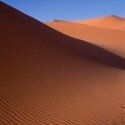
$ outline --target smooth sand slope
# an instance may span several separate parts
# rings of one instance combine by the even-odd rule
[[[88,25],[101,27],[106,28],[116,29],[125,30],[125,18],[120,17],[113,15],[104,17],[96,18],[86,20],[72,21],[74,22],[82,24],[87,24]]]
[[[69,37],[54,30],[26,15],[0,2],[0,74],[0,125],[111,125],[115,124],[122,125],[125,121],[124,116],[125,118],[125,73],[124,68],[125,63],[123,59],[116,55],[94,45],[74,38]]]
[[[112,24],[111,23],[111,22],[115,24],[115,19],[113,18],[119,18],[117,17],[107,17],[99,19],[98,18],[93,21],[93,19],[88,22],[91,22],[91,25],[88,25],[80,23],[75,23],[75,20],[74,22],[60,21],[47,22],[46,24],[51,27],[63,33],[76,38],[88,41],[91,43],[95,44],[106,49],[123,57],[124,59],[125,57],[125,27],[121,25],[119,26],[121,26],[123,30],[119,29],[117,29],[109,28],[112,26],[105,28],[102,27],[106,25],[102,23],[104,23]],[[94,26],[92,22],[97,23],[98,24],[102,26]],[[120,19],[116,19],[119,20],[120,23]],[[100,21],[101,23],[98,23]]]

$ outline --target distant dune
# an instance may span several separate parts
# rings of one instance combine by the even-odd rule
[[[101,45],[96,43],[95,39],[91,42],[83,40],[85,38],[78,38],[76,31],[81,31],[75,27],[82,27],[83,24],[79,24],[62,21],[59,25],[60,30],[52,26],[55,30],[42,23],[5,4],[1,2],[0,5],[0,73],[0,125],[106,125],[123,124],[125,121],[124,117],[125,113],[125,63],[123,51],[124,51],[122,46],[112,47],[109,43],[106,49],[106,43],[103,44],[103,40],[101,41]],[[72,29],[68,29],[68,27],[74,26],[73,34],[67,34]],[[85,31],[87,35],[89,28],[86,27]],[[57,19],[54,23],[60,23]],[[123,31],[118,32],[113,30],[116,34]],[[103,28],[101,33],[104,33]],[[102,30],[99,29],[98,32]]]
[[[100,24],[101,26],[88,25],[80,23],[71,22],[57,21],[59,22],[50,22],[44,23],[47,25],[63,33],[78,39],[89,41],[91,43],[99,46],[103,48],[107,49],[107,50],[119,55],[119,56],[123,56],[121,57],[125,58],[125,30],[115,29],[108,27],[106,28],[102,27],[106,25],[102,23],[106,23],[110,25],[112,22],[112,24],[115,23],[116,20],[121,20],[119,19],[114,19],[119,17],[104,17],[106,18],[93,19],[91,20],[90,18],[89,23],[90,21],[92,25],[92,22],[101,22]],[[121,28],[124,29],[124,27]]]
[[[115,29],[125,30],[125,18],[120,17],[113,15],[105,17],[90,19],[87,20],[73,21],[74,22],[82,24],[87,24],[88,25],[101,27]]]

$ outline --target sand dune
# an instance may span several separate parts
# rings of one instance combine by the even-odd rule
[[[47,25],[63,33],[78,39],[89,41],[89,42],[99,46],[108,50],[116,54],[125,58],[125,31],[123,30],[118,30],[109,28],[105,28],[93,26],[88,25],[84,24],[80,24],[71,22],[57,21],[59,22],[50,22],[44,23]]]
[[[101,27],[106,28],[116,29],[125,30],[125,18],[120,17],[113,15],[104,17],[96,18],[86,20],[72,21],[74,22],[82,24],[87,24],[88,25]]]
[[[93,44],[67,36],[22,13],[17,10],[2,3],[0,3],[0,34],[1,32],[0,39],[0,125],[71,125],[105,125],[122,124],[124,123],[125,107],[125,101],[124,99],[125,95],[124,91],[125,85],[125,73],[124,68],[125,62],[122,58]]]

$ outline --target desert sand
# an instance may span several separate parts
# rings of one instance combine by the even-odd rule
[[[0,5],[0,73],[0,125],[112,125],[116,124],[121,125],[125,123],[125,72],[124,47],[119,44],[124,41],[116,41],[114,46],[110,46],[115,42],[110,40],[110,45],[103,37],[101,42],[101,35],[98,41],[96,43],[95,39],[90,42],[83,38],[77,38],[76,33],[74,28],[74,34],[70,34],[70,30],[66,29],[63,25],[68,26],[80,27],[84,24],[78,24],[70,22],[63,24],[61,29],[67,31],[62,33],[58,31],[44,24],[21,12],[1,2]],[[123,32],[123,31],[112,30],[111,34],[116,33]],[[102,32],[97,28],[93,29],[98,32]],[[56,23],[65,22],[56,20]],[[106,31],[110,31],[110,29],[106,29]],[[103,34],[105,32],[101,29]],[[85,31],[86,33],[90,31]],[[94,37],[96,38],[96,33]]]
[[[73,37],[78,39],[85,40],[91,43],[106,49],[107,50],[119,55],[125,58],[125,39],[125,29],[123,25],[119,25],[122,27],[122,31],[121,29],[116,29],[118,30],[109,27],[105,28],[103,27],[105,22],[111,24],[112,21],[112,24],[115,23],[115,19],[119,20],[120,23],[120,19],[117,17],[115,17],[114,21],[112,18],[114,17],[107,17],[103,18],[97,18],[95,22],[95,18],[94,20],[94,24],[97,20],[98,25],[102,25],[102,27],[100,26],[96,26],[91,23],[91,25],[81,24],[83,23],[77,23],[77,21],[72,22],[62,21],[55,21],[44,23],[47,25],[65,34]],[[107,20],[104,19],[108,19],[108,22]],[[91,22],[91,19],[90,21],[88,22]],[[93,18],[92,20],[93,21]],[[102,23],[99,23],[100,22]]]
[[[116,29],[125,30],[125,18],[120,17],[113,15],[109,16],[107,16],[103,17],[90,19],[86,20],[84,20],[72,21],[74,22],[82,24],[84,24],[88,25],[101,27],[106,28]]]

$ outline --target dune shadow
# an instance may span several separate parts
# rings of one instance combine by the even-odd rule
[[[57,31],[58,32],[58,36],[55,37],[60,37],[60,35],[63,35],[63,42],[59,42],[62,41],[61,39],[58,43],[59,44],[63,44],[61,45],[68,47],[66,48],[73,52],[79,54],[79,56],[80,56],[89,60],[93,61],[97,63],[101,63],[101,64],[116,68],[120,69],[125,70],[125,59],[120,56],[113,53],[96,45],[90,43],[86,41],[81,40],[68,36]]]
[[[112,67],[121,69],[125,69],[125,59],[113,53],[102,48],[97,46],[84,41],[78,41],[78,43],[73,42],[75,43],[73,43],[73,47],[76,46],[80,49],[77,51],[80,51],[84,57],[85,57],[90,60],[92,60],[98,63],[103,63],[101,64],[107,65]]]

